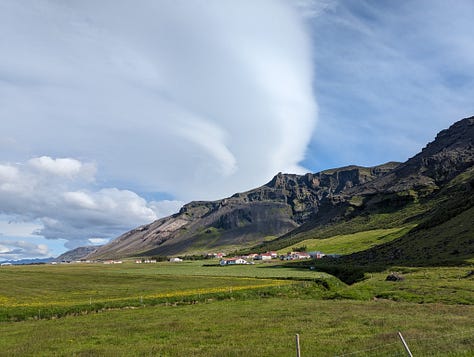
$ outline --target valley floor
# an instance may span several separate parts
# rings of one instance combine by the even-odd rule
[[[474,356],[474,284],[469,267],[431,268],[396,268],[405,279],[399,282],[386,282],[387,272],[375,273],[362,282],[348,286],[325,273],[277,267],[271,264],[227,267],[205,267],[203,261],[178,264],[163,263],[145,266],[128,263],[118,266],[84,265],[6,267],[0,269],[0,320],[0,356],[295,356],[295,333],[300,335],[302,356],[404,356],[405,352],[396,332],[401,331],[415,356]]]

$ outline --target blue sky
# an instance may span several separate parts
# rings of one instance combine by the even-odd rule
[[[139,5],[130,1],[30,2],[4,0],[0,4],[0,239],[0,259],[50,256],[80,245],[103,243],[134,227],[172,213],[187,201],[220,198],[264,184],[277,172],[305,173],[352,164],[370,166],[393,160],[403,161],[415,154],[440,131],[461,118],[474,115],[474,3],[470,1],[339,1],[335,0],[227,1],[141,1]]]

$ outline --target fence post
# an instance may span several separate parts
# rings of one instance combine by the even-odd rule
[[[402,335],[400,331],[399,330],[398,334],[403,344],[405,349],[408,354],[408,356],[413,357],[413,356],[409,348]]]
[[[296,337],[296,357],[301,357],[300,351],[300,347],[299,334],[296,334],[295,339]]]

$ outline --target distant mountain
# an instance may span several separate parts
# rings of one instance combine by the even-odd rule
[[[40,258],[26,259],[12,260],[8,260],[0,261],[0,264],[7,263],[9,263],[15,265],[19,265],[38,264],[43,264],[48,263],[54,261],[54,257],[51,257],[47,258]]]
[[[417,229],[448,224],[448,216],[453,219],[462,214],[469,218],[472,205],[472,174],[474,162],[474,117],[461,120],[442,132],[418,154],[402,164],[393,162],[370,168],[351,166],[306,175],[278,174],[267,184],[259,188],[221,200],[210,202],[192,202],[184,206],[177,214],[159,220],[126,233],[99,249],[88,257],[112,258],[141,255],[166,255],[250,248],[256,250],[280,249],[308,238],[322,238],[372,229],[404,226],[408,224],[418,225]],[[386,257],[387,251],[374,251],[368,255],[359,255],[360,259],[371,259],[376,256]],[[472,245],[468,233],[463,251],[471,255]],[[406,244],[417,245],[415,232],[409,232]],[[464,223],[464,231],[472,232],[474,219]],[[431,250],[429,241],[425,251]],[[398,239],[391,244],[399,244]]]
[[[102,246],[82,246],[84,247],[79,247],[68,251],[62,254],[56,258],[54,260],[58,262],[63,262],[77,261],[83,259],[88,255],[94,252],[99,248]]]

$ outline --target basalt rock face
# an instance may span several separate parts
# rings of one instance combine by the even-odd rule
[[[371,181],[396,167],[398,163],[391,162],[380,166],[369,168],[353,166],[330,170],[314,174],[299,175],[278,173],[270,182],[259,188],[216,201],[197,201],[184,205],[177,214],[161,219],[128,232],[99,249],[88,257],[92,259],[103,258],[113,258],[142,255],[172,255],[186,253],[203,253],[223,248],[234,249],[259,243],[266,238],[279,236],[292,230],[309,220],[316,215],[322,202],[337,199],[339,194],[345,190]]]
[[[474,229],[472,217],[474,202],[474,116],[455,123],[448,129],[441,131],[420,153],[381,176],[362,184],[344,189],[334,199],[321,201],[318,214],[297,228],[273,241],[263,244],[262,249],[278,249],[303,240],[308,237],[328,237],[327,232],[339,232],[336,234],[349,234],[359,231],[408,225],[418,225],[411,232],[399,240],[371,249],[369,253],[357,253],[359,265],[361,261],[372,262],[376,260],[395,261],[400,247],[392,250],[392,246],[400,244],[405,246],[403,257],[413,260],[418,255],[430,252],[430,259],[437,259],[440,244],[460,253],[456,256],[468,256],[474,252],[473,238],[466,238]],[[451,222],[462,222],[467,221],[457,226]],[[454,245],[464,245],[462,249]]]
[[[366,194],[382,192],[398,192],[406,190],[413,189],[430,192],[442,186],[459,174],[474,165],[474,116],[458,121],[449,128],[438,133],[434,141],[428,144],[422,151],[412,158],[400,165],[387,175],[379,179],[346,192],[349,195],[358,194]]]
[[[88,258],[115,258],[142,255],[159,255],[194,254],[220,250],[231,250],[252,246],[272,237],[280,237],[279,240],[326,225],[349,220],[355,217],[400,209],[411,203],[432,198],[458,176],[474,166],[474,117],[461,120],[442,132],[417,155],[401,164],[393,162],[370,168],[351,166],[303,175],[278,173],[271,181],[259,188],[234,195],[225,199],[206,202],[192,202],[183,206],[179,213],[159,220],[126,233],[91,254]]]

